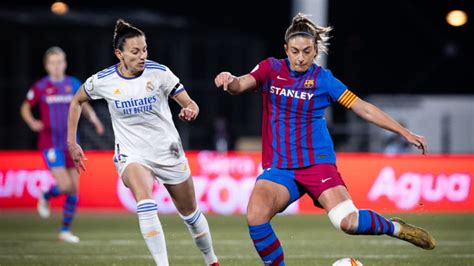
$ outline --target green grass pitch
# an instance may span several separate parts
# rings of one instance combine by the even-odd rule
[[[358,259],[366,265],[432,265],[474,265],[474,214],[443,214],[399,215],[405,220],[423,227],[431,232],[437,240],[438,246],[432,251],[422,250],[408,243],[385,236],[350,236],[334,229],[325,215],[278,216],[273,220],[273,225],[283,245],[287,265],[330,265],[339,258],[352,256]],[[49,220],[40,219],[35,213],[18,213],[0,211],[0,265],[153,265],[153,261],[140,235],[136,215],[123,213],[89,213],[79,212],[73,226],[73,231],[82,239],[79,244],[67,244],[56,241],[57,231],[60,221],[60,214],[55,212]],[[220,259],[221,265],[262,265],[249,238],[244,216],[225,216],[207,215],[212,232],[216,252]],[[181,219],[174,215],[161,215],[160,219],[164,229],[167,243],[170,265],[205,265],[202,258]]]

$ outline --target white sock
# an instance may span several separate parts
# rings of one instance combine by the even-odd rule
[[[218,261],[213,249],[211,236],[207,220],[198,207],[193,213],[187,216],[180,215],[184,222],[187,226],[197,246],[203,254],[206,264],[208,265]]]
[[[392,222],[394,226],[394,230],[392,235],[395,236],[399,236],[401,225],[397,222]]]
[[[167,266],[169,265],[168,261],[166,245],[164,234],[161,224],[158,218],[157,211],[157,205],[155,201],[151,199],[145,199],[147,200],[142,200],[137,203],[137,212],[139,220],[140,229],[144,239],[147,245],[149,250],[158,266]]]

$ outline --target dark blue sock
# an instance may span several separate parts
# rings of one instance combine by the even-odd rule
[[[250,235],[256,249],[265,265],[278,266],[283,266],[285,265],[283,248],[282,248],[280,243],[272,228],[270,223],[260,224],[262,225],[252,226],[248,226]]]
[[[385,234],[392,235],[394,230],[394,226],[392,222],[379,214],[371,210],[361,209],[360,208],[359,213],[358,227],[355,234],[368,235],[378,235]]]
[[[45,199],[48,200],[51,198],[56,197],[60,195],[61,195],[61,193],[57,185],[55,185],[51,187],[48,192],[45,193],[44,196]]]
[[[78,196],[76,195],[67,195],[65,203],[63,209],[63,218],[61,227],[61,231],[70,231],[70,226],[74,217],[78,200]]]

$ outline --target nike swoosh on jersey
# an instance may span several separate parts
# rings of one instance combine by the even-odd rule
[[[287,81],[288,79],[281,77],[279,76],[281,75],[277,75],[277,79]]]

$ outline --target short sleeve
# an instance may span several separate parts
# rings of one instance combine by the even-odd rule
[[[270,63],[271,58],[267,58],[259,63],[250,73],[255,79],[257,83],[257,87],[261,87],[266,81],[270,79],[270,74],[271,70]]]
[[[32,107],[36,106],[38,103],[41,97],[41,91],[38,89],[37,84],[34,84],[28,91],[26,97],[26,102]]]
[[[337,102],[346,108],[350,108],[357,98],[357,96],[349,90],[345,84],[344,84],[338,79],[334,77],[330,70],[322,69],[320,74],[320,78],[318,81],[319,87],[328,93],[331,103]]]
[[[165,75],[164,80],[161,84],[163,90],[166,96],[168,96],[172,97],[176,95],[185,90],[184,86],[181,84],[179,79],[167,66],[165,69]]]
[[[104,97],[100,94],[98,81],[97,79],[97,75],[95,74],[87,79],[83,86],[84,86],[84,90],[88,97],[93,100],[101,99]]]
[[[71,77],[72,90],[73,94],[76,94],[78,90],[79,90],[81,86],[81,82],[76,78],[75,77]]]

